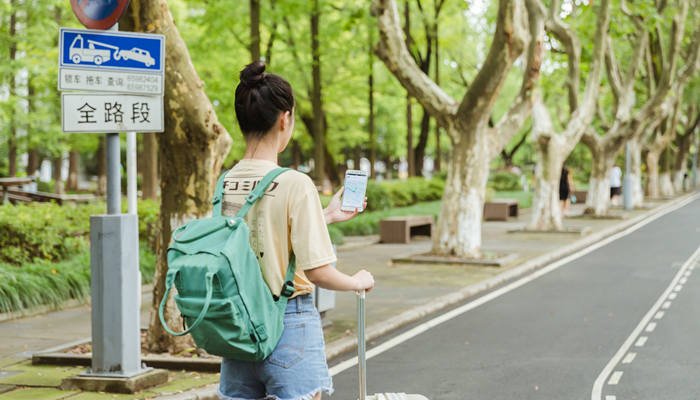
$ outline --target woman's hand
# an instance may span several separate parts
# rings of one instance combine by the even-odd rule
[[[353,211],[345,211],[341,210],[341,196],[344,191],[344,187],[340,187],[342,188],[335,194],[330,202],[327,207],[323,210],[325,219],[327,224],[330,224],[336,222],[343,222],[351,219],[356,216],[359,212],[358,208]],[[367,197],[364,198],[363,211],[367,206]]]

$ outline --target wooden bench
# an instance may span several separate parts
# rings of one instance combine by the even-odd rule
[[[0,187],[2,187],[2,204],[6,204],[10,199],[10,187],[18,187],[23,185],[28,184],[34,181],[34,177],[11,177],[9,178],[0,178]]]
[[[391,217],[380,220],[379,226],[380,236],[381,243],[409,243],[411,236],[418,235],[423,235],[432,236],[434,216],[400,216],[398,217]]]
[[[30,201],[43,202],[55,202],[62,206],[65,203],[86,203],[95,200],[95,196],[91,194],[58,194],[36,191],[27,191],[14,189],[8,191],[10,195],[12,195],[30,199]]]
[[[586,203],[588,190],[574,190],[571,194],[576,197],[576,203],[580,204],[585,203]]]
[[[484,220],[493,221],[491,220],[500,221],[505,221],[510,217],[517,217],[519,212],[518,201],[515,199],[497,199],[490,202],[486,202],[484,205],[483,214]]]

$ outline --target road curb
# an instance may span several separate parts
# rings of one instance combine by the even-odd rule
[[[185,392],[174,394],[169,395],[165,395],[154,398],[156,400],[219,400],[218,391],[218,385],[213,385],[203,388],[197,388],[189,390]]]
[[[581,250],[624,230],[644,220],[662,212],[698,195],[695,191],[676,198],[667,203],[654,208],[645,213],[602,230],[583,237],[579,240],[558,250],[549,252],[493,277],[451,293],[437,298],[424,305],[415,307],[385,321],[369,325],[366,330],[366,340],[371,341],[409,324],[435,313],[471,297],[513,280],[562,258]],[[331,360],[357,347],[357,337],[346,337],[330,343],[326,346],[326,360]]]

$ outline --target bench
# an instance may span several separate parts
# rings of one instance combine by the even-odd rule
[[[580,204],[582,203],[586,203],[588,190],[574,190],[571,194],[576,197],[576,203]]]
[[[43,202],[55,202],[62,206],[65,203],[88,203],[95,200],[95,196],[91,194],[58,194],[36,191],[27,191],[15,189],[12,189],[7,191],[11,195],[17,196],[30,199],[30,201]]]
[[[380,220],[379,224],[380,240],[383,243],[409,243],[411,236],[418,235],[423,235],[432,236],[434,216],[399,216],[397,217],[391,217]]]
[[[483,214],[484,220],[491,221],[505,221],[510,217],[517,217],[519,212],[518,201],[515,199],[497,199],[490,202],[486,202],[484,205]]]
[[[7,178],[0,178],[0,186],[2,189],[2,204],[7,204],[10,199],[10,188],[17,187],[28,184],[34,181],[34,177],[11,177]]]

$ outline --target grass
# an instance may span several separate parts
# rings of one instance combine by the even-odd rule
[[[23,311],[34,307],[48,305],[58,309],[65,302],[72,299],[83,301],[89,297],[90,291],[90,251],[84,251],[68,259],[54,262],[37,259],[33,262],[19,266],[6,263],[0,263],[0,313]],[[155,255],[142,243],[140,247],[140,267],[143,283],[148,283],[152,282],[155,270]]]

